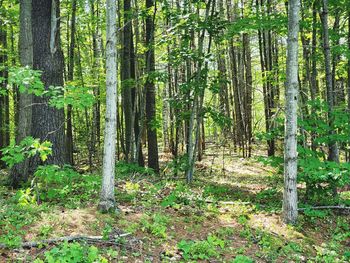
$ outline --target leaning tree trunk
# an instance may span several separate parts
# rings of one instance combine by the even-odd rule
[[[33,63],[33,48],[32,29],[31,20],[32,0],[20,0],[20,30],[19,43],[20,61],[22,66],[32,67]],[[32,103],[33,99],[32,95],[25,92],[19,94],[19,103],[18,108],[19,112],[17,130],[16,142],[17,144],[26,137],[30,135],[31,131],[32,121]],[[15,188],[19,187],[21,182],[26,182],[28,178],[29,174],[29,161],[28,159],[14,166],[11,171],[11,185]]]
[[[37,70],[41,70],[42,74],[41,78],[45,86],[45,89],[49,89],[50,86],[59,87],[63,87],[63,73],[64,69],[63,54],[60,47],[59,0],[32,0],[33,54],[33,68]],[[33,115],[32,120],[33,124],[32,131],[33,136],[42,140],[48,140],[53,144],[52,149],[52,153],[47,162],[50,164],[62,165],[66,162],[65,139],[65,135],[64,131],[65,121],[64,110],[49,106],[48,98],[44,97],[34,97],[33,102]],[[36,157],[31,165],[31,169],[33,172],[40,163],[39,159]]]
[[[297,219],[298,212],[297,207],[297,119],[298,97],[298,44],[299,22],[299,18],[300,4],[299,0],[290,0],[288,6],[288,38],[287,47],[286,76],[285,99],[286,103],[285,112],[286,116],[285,125],[284,175],[283,215],[285,223],[295,224]]]
[[[154,124],[156,116],[156,93],[154,79],[152,75],[155,71],[155,48],[154,37],[155,27],[154,23],[155,15],[155,9],[152,15],[149,14],[146,19],[146,44],[147,48],[146,57],[146,74],[148,74],[147,79],[145,84],[146,94],[146,111],[147,129],[148,151],[148,166],[153,169],[157,174],[159,171],[158,148],[157,139],[157,132]],[[154,0],[146,0],[146,8],[149,10],[153,10],[155,7]]]
[[[115,208],[114,184],[115,172],[116,135],[117,113],[117,63],[116,59],[117,55],[116,44],[116,4],[115,0],[106,0],[106,20],[107,24],[106,41],[106,99],[105,136],[104,141],[103,168],[103,178],[99,206],[99,210],[106,212]]]

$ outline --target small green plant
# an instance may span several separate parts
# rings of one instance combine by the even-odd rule
[[[106,263],[109,261],[101,255],[97,247],[93,246],[85,246],[78,243],[72,243],[64,242],[64,243],[46,252],[43,259],[36,259],[33,263],[41,263],[46,262],[51,263],[55,262],[62,263],[66,262],[75,263],[92,263],[97,262]]]
[[[145,231],[155,236],[163,239],[167,238],[167,226],[169,222],[170,221],[168,217],[159,213],[155,213],[152,217],[146,216],[142,217],[141,220],[141,227],[142,231]]]
[[[41,228],[39,230],[39,235],[44,238],[47,238],[53,230],[53,227],[49,225],[43,225],[45,226],[41,226]]]
[[[56,202],[70,207],[74,207],[81,204],[81,203],[88,202],[94,197],[98,195],[99,188],[101,180],[101,176],[91,175],[83,175],[78,173],[69,166],[60,167],[55,165],[47,165],[45,166],[40,166],[34,174],[35,180],[35,190],[39,197],[40,201],[49,202]]]
[[[178,248],[181,252],[182,250],[182,255],[185,260],[196,260],[198,259],[203,260],[207,260],[211,258],[217,258],[220,256],[219,249],[224,249],[225,247],[225,241],[221,239],[214,235],[208,235],[207,239],[202,241],[192,241],[181,240],[178,244]]]
[[[254,261],[254,260],[247,256],[241,255],[237,255],[239,256],[236,256],[234,260],[233,259],[232,263],[253,263]]]
[[[123,178],[125,177],[130,178],[131,175],[146,176],[152,176],[154,175],[154,171],[150,168],[147,168],[139,166],[136,164],[132,163],[128,163],[121,161],[119,161],[116,165],[116,173],[117,173],[119,178]]]

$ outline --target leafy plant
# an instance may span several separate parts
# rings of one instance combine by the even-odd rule
[[[239,256],[236,256],[234,260],[233,259],[232,263],[253,263],[254,261],[254,260],[247,256],[241,255],[237,255]]]
[[[145,231],[158,237],[163,239],[167,238],[167,226],[169,222],[170,221],[168,217],[159,213],[155,213],[152,217],[144,216],[141,220],[141,227],[142,231]]]
[[[41,201],[51,202],[54,201],[70,206],[75,206],[84,202],[90,201],[93,196],[97,197],[101,180],[100,176],[92,175],[82,175],[75,171],[69,166],[60,167],[56,165],[48,165],[44,166],[40,166],[34,174],[36,184],[35,189]]]
[[[207,259],[207,260],[214,257],[217,258],[220,256],[218,249],[224,249],[225,245],[225,241],[221,239],[214,235],[208,235],[207,239],[202,241],[192,241],[181,240],[178,244],[178,249],[182,251],[182,255],[185,260],[189,260],[193,259],[195,260],[200,259],[202,260]]]
[[[1,160],[5,162],[10,168],[19,163],[23,161],[27,158],[32,157],[38,154],[42,161],[46,161],[48,157],[52,152],[52,148],[51,150],[52,145],[49,141],[45,141],[41,142],[39,139],[35,139],[32,137],[26,137],[17,145],[13,144],[5,148],[1,149],[3,156]]]
[[[85,246],[75,242],[73,243],[64,242],[64,243],[46,252],[43,259],[37,259],[33,262],[37,263],[41,263],[46,262],[51,263],[55,262],[60,263],[68,262],[75,263],[92,263],[97,262],[106,263],[109,261],[101,255],[97,247],[93,246]]]

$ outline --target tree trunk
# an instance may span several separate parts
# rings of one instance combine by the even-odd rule
[[[75,46],[76,16],[77,0],[72,0],[72,10],[71,25],[70,32],[71,30],[70,39],[69,53],[68,72],[68,81],[73,81],[74,77],[74,56]],[[72,116],[73,118],[72,109],[72,105],[68,105],[67,108],[67,115],[66,140],[67,144],[66,148],[67,152],[67,163],[71,165],[75,164],[74,163],[73,154],[73,147],[74,149],[73,140],[73,135]]]
[[[146,71],[147,77],[145,85],[146,93],[146,115],[147,125],[148,155],[148,166],[154,170],[157,174],[159,171],[158,151],[157,136],[157,131],[155,126],[156,116],[156,93],[154,80],[155,64],[155,46],[154,40],[155,24],[154,26],[155,12],[154,0],[146,0],[146,8],[152,11],[152,16],[150,13],[146,19],[146,45],[147,49],[146,56]]]
[[[328,111],[328,120],[330,128],[330,137],[336,133],[333,129],[333,118],[332,114],[334,105],[334,89],[332,80],[331,61],[331,55],[329,43],[328,17],[328,0],[323,0],[323,9],[321,15],[320,13],[322,23],[323,35],[323,47],[325,60],[326,88],[327,97]],[[330,161],[339,162],[339,156],[338,147],[336,141],[332,140],[328,144],[329,151],[328,160]]]
[[[106,21],[107,25],[106,34],[106,108],[104,146],[103,163],[103,175],[102,186],[99,205],[99,209],[104,212],[112,211],[116,206],[115,202],[114,189],[115,167],[116,137],[117,115],[117,60],[116,62],[117,52],[116,47],[117,41],[116,36],[117,32],[116,23],[116,4],[115,0],[106,0]]]
[[[33,50],[32,27],[31,20],[32,4],[32,0],[20,0],[20,29],[19,44],[20,60],[21,66],[25,66],[32,67],[33,63]],[[32,106],[33,96],[25,92],[20,94],[19,95],[19,103],[18,107],[19,113],[19,119],[17,129],[16,144],[20,143],[25,137],[29,136],[31,132],[32,122]],[[14,166],[11,171],[11,185],[15,188],[19,187],[21,182],[26,182],[28,178],[29,174],[29,161],[28,159]]]
[[[124,0],[124,18],[123,35],[122,54],[121,73],[122,89],[123,107],[124,113],[125,135],[125,160],[128,162],[133,160],[134,152],[134,141],[133,137],[134,133],[134,119],[133,108],[132,89],[134,89],[134,81],[131,77],[131,44],[132,40],[131,5],[131,0]]]
[[[0,25],[0,46],[2,47],[0,51],[0,65],[4,66],[4,68],[0,69],[0,77],[5,78],[0,81],[0,90],[5,90],[6,93],[4,95],[0,95],[0,149],[9,145],[9,94],[7,89],[8,77],[8,71],[7,67],[8,63],[7,48],[7,33],[5,25]],[[0,160],[0,168],[5,167],[5,164]],[[0,152],[0,158],[1,160],[1,150]]]
[[[37,70],[41,70],[42,74],[41,78],[47,90],[50,86],[57,87],[63,87],[63,73],[64,69],[63,62],[63,54],[60,45],[59,0],[33,0],[32,3],[33,53],[33,68]],[[63,109],[57,109],[48,105],[48,98],[44,97],[34,97],[34,102],[32,122],[33,122],[32,133],[34,137],[49,141],[53,144],[52,149],[52,154],[48,159],[47,163],[51,164],[62,165],[66,162],[66,152],[65,148],[66,143],[64,130],[65,120]],[[31,166],[32,171],[35,171],[40,162],[36,157]]]
[[[297,203],[297,119],[298,97],[298,44],[299,22],[300,0],[290,0],[288,3],[288,35],[287,50],[286,73],[285,99],[286,105],[285,110],[286,114],[285,127],[285,141],[284,164],[284,184],[283,207],[283,217],[285,222],[289,224],[295,224],[298,216]]]

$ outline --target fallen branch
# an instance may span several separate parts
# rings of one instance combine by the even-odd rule
[[[107,240],[102,236],[84,236],[80,235],[72,236],[67,236],[56,238],[37,241],[34,241],[24,242],[19,245],[19,247],[23,248],[28,249],[41,246],[44,245],[49,245],[58,243],[63,242],[84,241],[88,243],[99,243],[115,245],[117,242],[115,239],[122,237],[125,237],[131,235],[131,233],[125,233],[117,235],[116,235],[111,238],[110,236]],[[9,249],[10,247],[4,244],[0,244],[0,249]]]
[[[301,211],[310,210],[308,209],[313,210],[319,210],[332,209],[349,210],[350,212],[350,207],[340,206],[316,206],[316,207],[300,208],[298,208],[298,211]]]
[[[205,200],[206,203],[216,203],[220,205],[248,205],[252,203],[250,202],[234,201],[219,201],[209,200]]]

